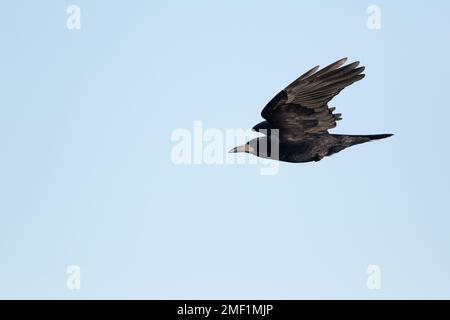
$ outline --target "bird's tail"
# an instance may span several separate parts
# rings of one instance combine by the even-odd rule
[[[333,135],[333,136],[338,138],[341,144],[346,147],[352,146],[358,144],[365,143],[374,140],[384,139],[393,136],[393,134],[376,134],[374,135]]]
[[[363,137],[368,138],[370,140],[376,140],[383,139],[393,136],[393,134],[377,134],[373,135],[364,135],[360,137]]]

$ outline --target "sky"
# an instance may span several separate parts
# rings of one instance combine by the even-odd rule
[[[448,76],[450,72],[449,1],[232,1],[21,1],[5,1],[0,12],[0,156],[0,298],[15,299],[439,299],[450,298],[450,206],[448,198],[450,175]],[[324,66],[344,57],[366,66],[366,78],[346,89],[329,104],[344,116],[332,133],[362,134],[395,133],[392,138],[356,146],[318,162],[302,164],[280,163],[276,174],[261,175],[261,164],[175,164],[171,155],[175,144],[172,138],[174,130],[184,129],[193,134],[196,121],[206,130],[246,129],[261,121],[260,110],[281,89],[316,64]],[[68,6],[75,5],[80,9],[80,29],[68,29]],[[369,28],[374,14],[366,9],[373,4],[379,8],[379,29]],[[253,156],[239,155],[245,161]]]

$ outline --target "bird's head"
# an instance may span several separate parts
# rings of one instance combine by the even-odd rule
[[[229,153],[246,153],[257,154],[257,149],[251,142],[253,141],[250,141],[245,144],[240,146],[238,146],[230,150],[229,149]]]
[[[248,142],[244,145],[238,146],[230,150],[229,149],[229,153],[238,153],[240,152],[252,154],[261,157],[268,157],[270,156],[271,148],[270,141],[271,140],[266,137],[260,137],[253,139]]]

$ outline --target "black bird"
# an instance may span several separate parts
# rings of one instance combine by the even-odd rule
[[[373,140],[382,139],[392,136],[392,134],[358,135],[346,135],[330,134],[328,130],[336,127],[336,122],[342,119],[340,113],[333,113],[336,108],[329,108],[327,103],[343,89],[351,84],[364,78],[364,67],[358,67],[359,61],[344,65],[348,58],[344,58],[320,70],[319,65],[306,72],[280,92],[265,106],[261,113],[262,117],[267,120],[254,126],[252,129],[266,135],[254,139],[241,146],[234,148],[228,152],[244,152],[253,154],[260,157],[295,163],[303,162],[318,161],[351,146]]]

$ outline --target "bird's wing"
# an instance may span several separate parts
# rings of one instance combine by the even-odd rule
[[[298,134],[311,133],[323,133],[336,126],[336,121],[341,120],[340,114],[333,114],[334,108],[329,108],[327,103],[343,89],[351,84],[364,78],[364,67],[358,67],[359,61],[343,66],[346,62],[348,58],[344,58],[318,71],[319,65],[313,68],[301,76],[274,97],[263,109],[261,115],[275,128],[286,131],[294,131]]]

